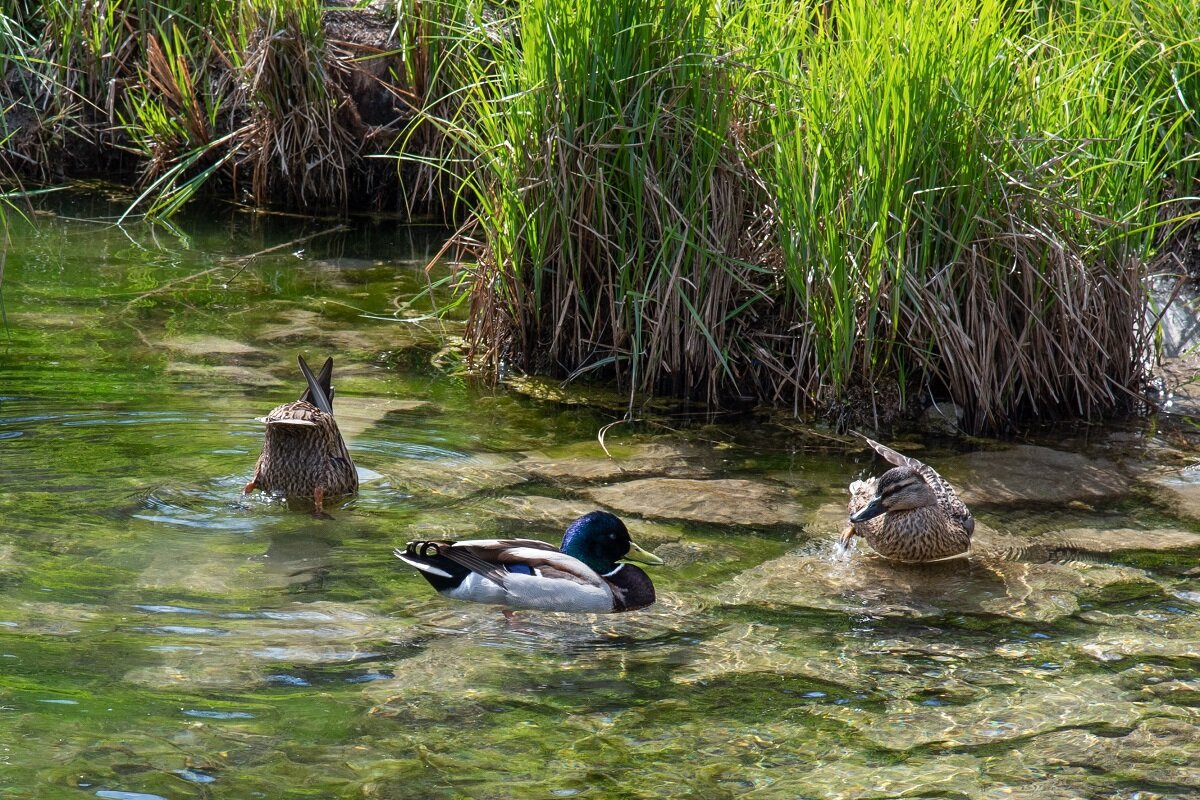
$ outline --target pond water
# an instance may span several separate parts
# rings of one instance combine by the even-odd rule
[[[98,223],[115,208],[100,194],[77,196],[15,229],[2,286],[7,325],[0,343],[0,781],[5,797],[198,798],[682,797],[843,798],[1139,798],[1200,796],[1200,526],[1200,475],[1191,473],[1186,425],[1058,428],[1022,443],[905,437],[897,447],[927,460],[959,486],[979,521],[979,554],[969,562],[925,567],[888,566],[863,549],[841,562],[832,556],[850,479],[883,468],[850,438],[759,415],[711,421],[661,416],[609,429],[603,451],[596,436],[618,413],[476,383],[456,370],[455,323],[430,316],[424,265],[443,243],[445,231],[367,219],[330,233],[333,224],[236,213],[189,216],[173,227]],[[660,601],[644,612],[602,617],[523,613],[511,624],[494,608],[445,601],[390,553],[409,538],[518,535],[555,540],[574,515],[599,506],[619,512],[639,542],[668,562],[652,571]],[[262,444],[256,417],[300,393],[295,355],[336,356],[336,411],[364,481],[358,497],[332,505],[330,520],[241,492]]]

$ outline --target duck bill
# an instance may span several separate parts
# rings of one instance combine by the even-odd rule
[[[665,563],[662,559],[631,541],[629,551],[622,559],[648,565],[662,565]]]
[[[876,496],[863,508],[849,517],[849,521],[853,523],[858,523],[866,521],[879,516],[886,512],[881,498]]]

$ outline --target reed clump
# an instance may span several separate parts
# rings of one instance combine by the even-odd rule
[[[467,162],[459,192],[481,233],[478,263],[469,273],[470,337],[483,345],[479,356],[495,371],[507,364],[534,371],[573,376],[595,370],[639,391],[684,394],[715,403],[733,378],[730,362],[753,357],[741,345],[754,310],[768,303],[773,274],[759,265],[769,225],[760,214],[765,197],[749,176],[741,145],[726,138],[738,119],[740,72],[713,59],[705,48],[718,21],[713,6],[703,3],[646,4],[635,0],[583,4],[539,0],[518,5],[518,18],[490,23],[479,17],[449,64],[455,72],[455,116],[441,121]]]
[[[828,414],[842,423],[885,423],[934,399],[956,402],[971,430],[1003,430],[1029,418],[1108,415],[1136,403],[1153,356],[1156,322],[1144,291],[1146,272],[1164,266],[1197,235],[1200,77],[1200,6],[1190,0],[974,0],[960,4],[938,0],[514,0],[398,0],[368,4],[309,0],[14,0],[0,8],[0,166],[38,182],[84,172],[139,171],[138,212],[168,216],[207,185],[258,204],[345,209],[356,204],[438,209],[460,226],[457,243],[475,255],[459,276],[474,360],[497,377],[509,369],[615,381],[631,399],[666,393],[715,407],[759,401]]]
[[[433,115],[458,144],[457,162],[468,164],[458,189],[473,215],[461,239],[478,254],[478,266],[464,272],[475,356],[497,374],[510,365],[570,378],[591,372],[615,378],[631,396],[663,391],[713,404],[749,397],[833,413],[843,421],[882,421],[931,397],[957,402],[973,430],[1000,430],[1030,417],[1095,416],[1124,409],[1138,397],[1155,334],[1142,283],[1146,268],[1196,212],[1198,16],[1194,3],[1042,3],[837,0],[828,2],[669,0],[660,4],[523,0],[506,19],[486,24],[481,14],[456,37],[454,114]]]
[[[424,101],[405,85],[391,30],[402,5],[385,12],[348,3],[323,3],[316,0],[121,0],[90,2],[16,0],[0,9],[0,136],[5,160],[28,181],[49,182],[76,175],[139,175],[143,188],[136,210],[160,217],[170,215],[205,185],[217,184],[233,197],[254,203],[341,209],[366,204],[395,206],[400,193],[394,164],[368,158],[390,151],[401,128]]]

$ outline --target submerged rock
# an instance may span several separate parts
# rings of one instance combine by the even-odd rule
[[[873,763],[849,763],[843,762],[820,764],[802,780],[795,781],[795,793],[791,797],[819,797],[834,800],[877,800],[881,798],[982,798],[986,796],[981,789],[981,774],[985,766],[984,760],[968,754],[955,754],[881,767]],[[1038,800],[1048,800],[1044,794]]]
[[[271,345],[277,351],[282,345],[317,348],[336,353],[395,351],[412,347],[423,341],[433,341],[433,337],[425,330],[414,325],[379,321],[360,322],[352,327],[346,327],[345,322],[308,309],[288,307],[257,331],[256,338]],[[343,374],[339,363],[335,383],[338,375]]]
[[[258,338],[274,343],[296,342],[302,340],[311,340],[320,336],[322,332],[322,316],[315,312],[300,308],[291,308],[276,317],[274,321],[263,326],[258,332]]]
[[[518,462],[517,467],[526,471],[535,479],[566,483],[580,483],[616,480],[644,475],[679,477],[692,477],[704,475],[709,471],[699,462],[704,455],[695,448],[681,444],[647,443],[630,446],[610,446],[611,457],[604,454],[597,442],[587,442],[549,453],[529,452]]]
[[[82,632],[88,625],[101,619],[102,609],[82,603],[50,602],[24,602],[3,620],[3,627],[25,635],[48,636],[73,636]]]
[[[1123,782],[1141,782],[1173,788],[1167,796],[1184,797],[1177,790],[1200,790],[1200,728],[1193,722],[1178,719],[1149,718],[1123,736],[1100,735],[1084,729],[1058,731],[1038,738],[1036,748],[1030,748],[1028,756],[1032,762],[1039,762],[1052,769],[1067,766],[1084,767],[1091,771],[1119,775]]]
[[[17,550],[15,546],[10,544],[2,544],[0,547],[0,578],[4,578],[19,573],[21,570],[17,557]]]
[[[834,559],[831,542],[821,544],[820,549],[808,548],[791,552],[745,571],[713,591],[714,597],[727,605],[789,606],[854,613],[866,613],[890,616],[926,617],[942,613],[942,609],[931,602],[941,593],[942,583],[928,594],[918,591],[922,577],[927,584],[931,576],[950,574],[951,582],[959,571],[958,565],[914,573],[906,569],[899,573],[890,569],[889,563],[876,558],[862,557],[848,563]]]
[[[988,745],[1025,738],[1060,729],[1099,725],[1129,728],[1136,724],[1146,712],[1142,704],[1127,700],[1121,691],[1106,681],[1084,676],[1072,683],[1032,684],[1005,692],[996,691],[970,704],[929,707],[906,701],[890,703],[883,713],[842,706],[823,706],[813,712],[846,724],[877,747],[898,751],[932,745],[947,748]]]
[[[72,328],[86,325],[103,326],[108,325],[99,307],[92,309],[86,309],[75,306],[68,313],[50,312],[36,312],[8,311],[6,316],[9,323],[17,328],[33,329],[56,328]]]
[[[170,362],[166,368],[167,373],[192,379],[201,384],[208,385],[215,379],[242,386],[256,388],[272,388],[284,385],[284,381],[262,369],[235,365],[207,365],[184,362]]]
[[[353,440],[382,420],[391,415],[428,411],[435,407],[426,401],[386,397],[366,397],[337,394],[335,414],[339,429],[346,440]]]
[[[217,612],[183,607],[139,606],[138,631],[153,643],[161,662],[157,664],[137,667],[126,673],[125,681],[156,688],[247,688],[268,682],[281,683],[292,677],[299,686],[306,682],[293,674],[297,667],[310,677],[315,669],[339,674],[341,668],[377,661],[385,647],[393,648],[425,634],[408,622],[380,613],[371,604],[318,601],[309,603],[289,603],[278,608],[239,612]]]
[[[822,650],[809,654],[799,655],[788,652],[789,646],[797,643],[797,637],[789,637],[778,627],[762,623],[748,623],[729,627],[707,641],[698,658],[672,677],[677,682],[686,684],[710,682],[758,672],[801,677],[855,691],[869,690],[875,683],[871,677],[863,674],[853,654],[844,649]]]
[[[1108,553],[1143,550],[1158,551],[1200,547],[1200,533],[1176,528],[1159,528],[1143,530],[1127,528],[1111,529],[1081,528],[1070,528],[1054,532],[1051,536],[1045,537],[1052,543],[1060,542],[1094,553]]]
[[[161,343],[163,347],[192,356],[201,357],[228,356],[266,356],[266,352],[249,344],[226,338],[210,335],[185,335],[165,338]]]
[[[716,525],[767,526],[794,524],[798,526],[805,509],[792,500],[790,494],[781,488],[753,481],[732,479],[700,480],[665,478],[646,478],[592,489],[585,492],[589,497],[620,512],[635,514],[651,518],[686,520]]]
[[[1127,494],[1129,481],[1116,465],[1106,459],[1090,459],[1080,454],[1029,445],[1019,445],[1008,449],[975,452],[935,465],[939,472],[955,485],[961,498],[966,504],[1066,503],[1073,500],[1091,500]]]
[[[1193,630],[1191,635],[1184,638],[1169,638],[1162,633],[1133,630],[1129,630],[1118,633],[1104,634],[1078,644],[1079,650],[1097,660],[1106,662],[1117,661],[1127,657],[1144,658],[1189,659],[1200,659],[1200,639],[1195,637],[1200,631]]]
[[[264,675],[261,664],[240,663],[224,652],[207,652],[200,648],[181,648],[162,664],[135,667],[126,672],[122,679],[126,683],[161,691],[190,691],[244,689],[263,683]]]
[[[1180,516],[1192,518],[1200,518],[1200,466],[1194,466],[1176,472],[1146,475],[1143,479],[1159,496],[1163,503]]]
[[[880,616],[929,617],[961,613],[998,615],[1026,621],[1051,621],[1077,612],[1081,599],[1099,603],[1161,593],[1161,587],[1143,571],[1123,566],[1086,563],[1025,563],[981,556],[927,564],[900,564],[860,551],[846,562],[834,558],[832,541],[788,553],[744,572],[713,592],[725,604],[784,605]]]
[[[498,497],[493,503],[496,515],[502,518],[545,524],[564,529],[572,521],[580,516],[596,509],[596,504],[580,500],[567,500],[537,495]]]
[[[482,492],[490,492],[515,486],[526,481],[527,476],[515,468],[513,460],[503,455],[480,453],[468,457],[431,459],[408,459],[375,465],[378,471],[391,480],[393,484],[421,500],[444,498],[460,499]]]
[[[597,510],[597,503],[580,500],[564,500],[536,495],[500,497],[487,505],[495,509],[494,516],[501,519],[509,519],[526,524],[530,523],[548,525],[558,531],[564,531],[571,522],[584,514]],[[643,547],[652,548],[661,543],[679,541],[684,534],[676,527],[633,517],[623,516],[624,521],[633,539]]]

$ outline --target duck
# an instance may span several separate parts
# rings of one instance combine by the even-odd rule
[[[592,511],[576,519],[566,530],[560,547],[535,539],[424,540],[408,542],[404,549],[394,549],[394,556],[416,569],[439,594],[457,600],[503,606],[508,617],[513,609],[586,613],[620,613],[646,608],[657,600],[651,577],[628,561],[661,566],[663,560],[634,543],[621,519],[606,511]]]
[[[839,551],[849,553],[855,535],[861,536],[876,553],[890,560],[912,563],[943,561],[968,555],[975,526],[974,519],[949,482],[920,460],[906,456],[861,434],[857,433],[871,448],[894,466],[879,477],[853,481],[849,487],[849,525],[840,536]]]
[[[314,376],[303,356],[298,356],[298,364],[308,386],[296,401],[277,406],[267,416],[256,419],[265,425],[264,445],[252,478],[243,489],[243,495],[259,490],[292,498],[312,498],[317,516],[323,515],[324,500],[356,493],[358,486],[358,475],[333,414],[332,401],[334,393],[332,384],[333,358],[327,358],[318,376]]]

